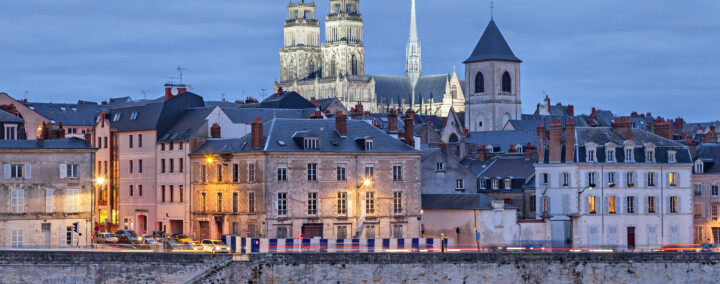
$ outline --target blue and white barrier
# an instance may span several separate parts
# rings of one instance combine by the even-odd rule
[[[285,239],[247,238],[236,235],[222,235],[222,241],[229,246],[233,252],[244,253],[301,252],[326,252],[330,253],[339,252],[358,252],[362,253],[385,252],[408,252],[415,251],[424,252],[441,251],[441,238],[414,238],[392,239]],[[444,239],[446,248],[450,248],[454,246],[454,240],[449,238]]]

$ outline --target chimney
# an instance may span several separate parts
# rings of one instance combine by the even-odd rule
[[[405,143],[410,146],[414,148],[415,147],[414,134],[414,112],[411,108],[406,111],[406,116],[404,120],[404,121]]]
[[[277,91],[277,94],[280,95],[284,94],[284,91],[282,87],[279,87]]]
[[[89,131],[85,133],[84,138],[84,139],[88,145],[92,146],[93,141],[92,137],[92,133]]]
[[[550,101],[549,96],[546,95],[545,102],[547,106],[548,111],[550,114],[551,104],[551,99]]]
[[[549,131],[549,139],[550,143],[549,150],[549,163],[557,163],[561,162],[563,137],[563,128],[562,124],[560,120],[552,120]]]
[[[340,111],[338,111],[335,119],[335,123],[336,129],[340,136],[346,137],[347,135],[347,117]]]
[[[372,123],[372,125],[378,128],[378,129],[382,129],[382,127],[379,121],[375,120],[373,120]]]
[[[545,161],[545,154],[544,150],[547,143],[546,142],[547,137],[546,132],[546,130],[544,124],[540,124],[537,128],[537,135],[539,140],[539,144],[537,148],[538,154],[538,163],[544,163]]]
[[[397,132],[398,130],[397,119],[398,115],[396,109],[392,108],[393,109],[390,109],[387,116],[388,122],[388,131],[391,132]]]
[[[321,111],[317,110],[313,111],[312,112],[312,113],[310,117],[310,119],[323,119],[323,116]]]
[[[211,138],[217,139],[221,138],[221,127],[216,123],[214,123],[211,127],[210,131],[211,133]]]
[[[252,148],[259,148],[262,146],[263,142],[263,126],[262,122],[261,117],[256,117],[255,121],[252,123],[251,134],[251,144]]]
[[[354,108],[351,108],[351,119],[354,120],[361,120],[364,113],[363,108],[363,106],[359,101],[358,104],[356,104]]]
[[[62,122],[59,123],[59,128],[57,130],[57,137],[58,139],[62,139],[65,138],[65,129],[63,127]]]
[[[525,148],[524,154],[525,152],[525,158],[529,159],[536,156],[537,154],[537,148],[535,147],[530,143],[528,143],[528,144]]]
[[[104,101],[101,102],[101,105],[107,105],[108,103],[108,102],[104,100]]]
[[[488,159],[488,153],[489,151],[485,145],[481,145],[483,146],[478,147],[477,152],[477,159],[480,161],[484,161]]]
[[[165,89],[165,99],[169,99],[177,95],[187,92],[187,89],[185,84],[178,84],[168,83],[164,85]]]
[[[591,126],[595,126],[597,125],[595,120],[597,113],[597,111],[595,107],[593,107],[591,111],[591,113],[589,117],[590,123]]]
[[[576,141],[575,126],[574,121],[571,117],[568,121],[566,125],[565,146],[565,158],[566,162],[571,163],[574,161],[575,147]]]
[[[318,103],[315,97],[311,97],[310,102],[311,103],[316,107],[318,106]]]
[[[627,117],[618,117],[620,118],[615,118],[615,122],[612,125],[613,130],[622,136],[624,140],[633,140],[632,124],[629,120],[629,118]]]
[[[705,137],[705,143],[710,144],[716,144],[718,143],[718,139],[717,135],[713,132],[709,132]]]
[[[510,149],[509,149],[508,153],[516,153],[518,152],[516,146],[514,145],[510,145]]]
[[[653,133],[664,138],[671,140],[673,139],[673,136],[670,122],[662,118],[658,118],[654,124],[653,127]]]
[[[464,128],[463,131],[463,136],[466,137],[469,135],[469,130],[466,128]]]
[[[569,115],[570,116],[574,116],[574,106],[572,105],[568,105],[567,108],[567,112]]]
[[[43,121],[41,129],[41,133],[40,137],[44,139],[47,139],[49,136],[49,127],[46,122]]]

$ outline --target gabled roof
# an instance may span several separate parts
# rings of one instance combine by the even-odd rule
[[[695,161],[702,160],[704,164],[703,170],[703,174],[720,174],[720,145],[716,144],[704,144],[699,146],[698,146],[696,155],[693,160]]]
[[[498,60],[516,62],[523,62],[518,58],[516,57],[511,49],[497,26],[493,20],[491,20],[475,48],[473,52],[468,59],[463,62],[465,63],[469,63],[492,60]]]
[[[422,194],[421,198],[422,202],[422,209],[427,210],[438,209],[459,210],[492,210],[492,198],[484,194],[474,193],[476,194]],[[507,204],[503,204],[506,209],[514,209],[515,207]]]
[[[97,149],[87,144],[85,140],[73,137],[69,138],[47,140],[44,140],[43,145],[39,145],[37,140],[0,140],[0,149],[38,149],[52,149],[56,150],[65,149],[80,149],[95,150]]]
[[[498,157],[485,161],[481,161],[474,159],[467,159],[463,161],[463,165],[464,165],[479,178],[489,179],[496,178],[502,178],[525,179],[534,174],[534,159],[529,159],[522,157],[513,158],[505,157]]]
[[[311,102],[306,99],[296,92],[292,91],[286,92],[279,94],[274,94],[269,97],[261,102],[262,103],[252,105],[252,106],[262,108],[292,109],[298,109],[317,108]]]
[[[377,95],[377,102],[382,103],[386,102],[389,104],[401,104],[404,99],[406,104],[412,104],[412,95],[413,89],[411,81],[407,77],[401,76],[385,76],[373,75],[375,82],[375,91]],[[442,103],[446,89],[447,83],[450,78],[451,74],[442,74],[440,75],[435,75],[421,76],[418,81],[415,87],[415,104],[427,104],[429,99],[436,103]]]
[[[73,104],[61,103],[48,103],[26,102],[20,102],[24,105],[45,117],[51,120],[50,123],[54,125],[61,123],[65,126],[85,126],[92,127],[95,121],[95,117],[100,113],[101,106],[95,103],[92,104],[88,103]]]
[[[418,81],[415,87],[415,104],[427,104],[429,99],[436,103],[442,103],[446,89],[447,83],[451,75],[449,74],[444,74],[438,75],[421,76]]]
[[[283,109],[261,108],[223,108],[222,110],[234,124],[251,124],[257,117],[261,117],[261,121],[269,121],[275,118],[283,118],[306,119],[310,117],[315,108],[301,109]]]
[[[251,134],[235,139],[211,139],[205,142],[194,154],[223,154],[247,152],[351,152],[376,153],[396,153],[421,154],[421,152],[396,139],[374,126],[364,121],[347,120],[347,137],[340,136],[335,127],[335,120],[307,119],[275,119],[263,125],[263,143],[261,147],[256,149],[251,147]],[[302,143],[296,143],[294,139],[296,133],[304,131],[311,133],[315,137],[320,138],[320,147],[316,150],[307,150],[303,149]],[[366,151],[355,139],[363,139],[371,136],[375,141],[375,150]]]
[[[22,123],[23,121],[24,120],[20,118],[5,111],[1,110],[0,111],[0,122],[11,122]]]

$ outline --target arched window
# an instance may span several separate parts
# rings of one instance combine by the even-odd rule
[[[454,132],[449,138],[449,142],[452,143],[457,143],[459,139],[457,135]]]
[[[475,93],[481,93],[485,92],[485,87],[484,76],[481,71],[476,74],[475,81]]]
[[[315,77],[315,65],[313,61],[311,60],[310,60],[308,65],[309,65],[308,69],[309,69],[308,77],[313,78]]]
[[[507,71],[503,74],[502,81],[502,92],[506,92],[508,93],[512,92],[511,84],[512,84],[510,75]]]
[[[352,55],[351,62],[351,74],[353,75],[357,75],[358,73],[358,64],[357,59],[355,55]]]
[[[299,19],[299,11],[294,11],[294,19]]]
[[[295,79],[295,70],[294,62],[292,61],[290,61],[288,68],[288,80],[292,80]]]
[[[457,99],[457,87],[456,85],[452,85],[451,90],[451,94],[453,99]]]
[[[333,78],[336,77],[336,59],[333,57],[331,60],[329,74],[329,76]]]

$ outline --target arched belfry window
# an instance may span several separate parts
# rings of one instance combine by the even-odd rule
[[[357,75],[358,73],[358,64],[357,59],[355,55],[352,55],[351,62],[351,66],[352,70],[351,71],[352,75]]]
[[[331,60],[329,74],[329,76],[333,78],[336,77],[336,60],[334,56]]]
[[[295,79],[295,66],[293,61],[290,61],[288,69],[288,79],[291,80]]]
[[[511,89],[512,81],[510,74],[506,71],[503,75],[502,80],[502,92],[506,92],[508,93],[512,92],[512,87]]]
[[[457,99],[458,92],[457,91],[457,87],[456,85],[452,85],[451,90],[451,94],[453,99]]]
[[[475,81],[475,93],[481,93],[485,92],[485,87],[484,76],[481,71],[476,74]]]
[[[313,60],[310,60],[308,65],[309,73],[308,73],[310,78],[314,78],[315,69],[315,65]]]

